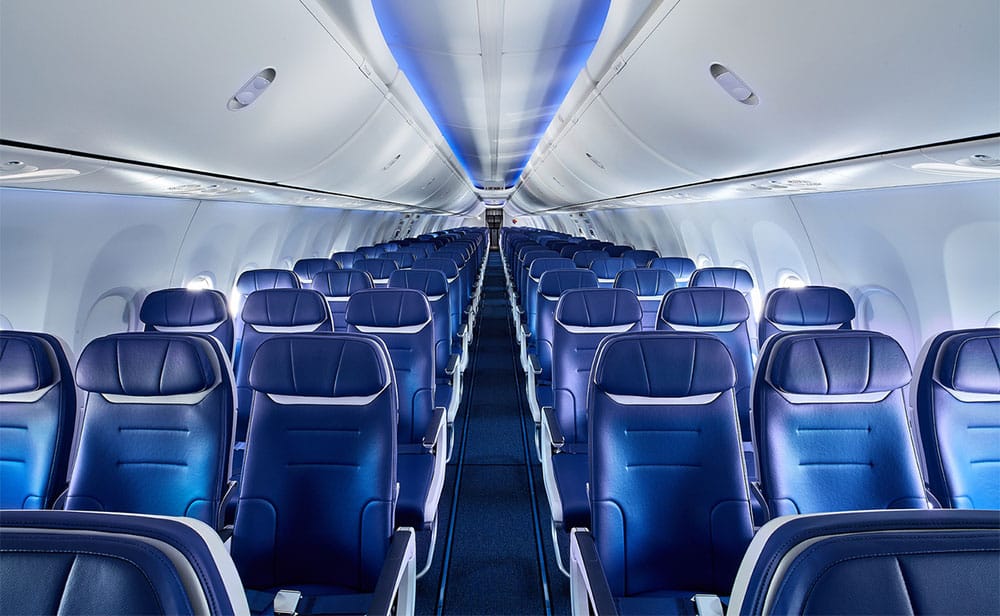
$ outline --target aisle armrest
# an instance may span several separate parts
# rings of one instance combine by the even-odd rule
[[[550,436],[550,444],[553,449],[557,451],[561,450],[565,445],[565,439],[561,431],[561,428],[555,414],[553,407],[549,406],[543,406],[541,410],[542,414],[542,419],[546,424],[547,429]]]
[[[411,528],[400,528],[393,534],[388,553],[377,581],[370,606],[367,613],[371,615],[410,614],[414,613],[416,579],[415,544],[415,531]]]
[[[423,437],[422,442],[423,447],[433,452],[436,448],[439,440],[444,433],[446,426],[446,407],[434,407],[433,414]]]
[[[461,359],[459,354],[454,354],[454,353],[450,355],[448,363],[445,369],[445,374],[449,376],[453,376],[456,372]]]
[[[586,529],[576,528],[571,531],[570,560],[571,590],[573,614],[593,614],[597,616],[617,615],[618,611],[601,563],[597,548],[590,531]]]
[[[543,372],[537,355],[533,353],[528,355],[528,360],[531,371],[534,375],[539,375]]]

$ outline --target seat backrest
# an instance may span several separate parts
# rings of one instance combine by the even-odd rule
[[[587,436],[587,389],[594,355],[601,340],[613,333],[641,331],[641,307],[634,293],[624,289],[598,289],[571,289],[563,292],[557,303],[554,315],[554,328],[552,356],[552,376],[553,408],[567,443],[585,443]]]
[[[537,291],[537,302],[534,333],[537,337],[535,348],[542,372],[537,378],[541,382],[551,381],[552,367],[552,351],[555,325],[554,320],[555,310],[562,293],[570,289],[591,288],[598,288],[596,275],[589,269],[573,268],[575,269],[561,269],[545,272],[540,276]]]
[[[66,501],[65,509],[188,516],[219,528],[219,508],[230,472],[235,404],[232,383],[211,338],[193,334],[132,333],[108,335],[90,342],[81,353],[77,368],[77,384],[85,391],[82,428]]]
[[[383,252],[384,252],[382,248],[371,246],[364,246],[356,248],[355,252],[364,259],[372,259],[376,258]]]
[[[306,258],[297,260],[293,267],[293,271],[298,278],[302,288],[311,288],[312,281],[316,274],[322,271],[341,269],[338,261],[328,258]]]
[[[396,485],[396,427],[398,408],[386,346],[376,338],[362,334],[336,334],[321,335],[299,334],[277,336],[263,343],[253,359],[249,377],[253,392],[253,411],[230,551],[245,587],[252,589],[294,588],[306,585],[328,585],[371,592],[381,569],[393,529]]]
[[[560,258],[556,251],[541,249],[535,251],[531,251],[525,254],[518,275],[518,284],[517,286],[520,296],[521,307],[527,314],[528,310],[528,300],[531,291],[529,278],[532,264],[537,260],[542,259]]]
[[[76,421],[76,389],[67,354],[59,340],[48,334],[7,330],[0,332],[0,449],[4,459],[0,466],[0,509],[41,509],[50,507],[65,485],[70,454]]]
[[[363,259],[364,257],[357,253],[352,251],[344,251],[340,252],[335,252],[331,254],[330,260],[336,262],[341,269],[353,269],[355,261]]]
[[[403,270],[411,268],[416,256],[411,252],[404,252],[396,250],[398,251],[388,252],[383,254],[383,258],[388,258],[392,260],[396,263],[398,269]]]
[[[362,270],[350,269],[343,269],[339,270],[330,270],[318,273],[313,280],[312,289],[323,294],[328,304],[333,321],[334,331],[346,331],[346,325],[345,316],[347,303],[351,295],[357,290],[375,288],[373,280],[370,274]]]
[[[459,276],[459,269],[452,258],[439,258],[431,257],[416,260],[413,265],[413,269],[427,269],[441,272],[445,277],[448,283],[449,310],[451,319],[451,331],[453,336],[458,334],[462,324],[465,302],[462,296],[461,283]]]
[[[427,429],[433,411],[435,382],[434,329],[430,306],[426,296],[420,290],[400,288],[357,291],[348,302],[346,317],[348,331],[374,335],[381,339],[388,349],[394,374],[399,404],[399,422],[397,433],[401,443],[420,443]]]
[[[769,522],[757,533],[740,568],[729,606],[729,614],[993,614],[1000,603],[1000,544],[1000,517],[994,512],[933,510],[929,511],[870,511],[783,517]]]
[[[770,291],[765,298],[763,313],[758,326],[758,343],[762,346],[768,337],[780,332],[799,331],[809,329],[851,329],[851,322],[855,315],[855,306],[849,295],[840,288],[821,286],[808,286],[800,288],[777,288]]]
[[[582,268],[590,268],[591,263],[595,260],[608,258],[608,254],[600,250],[586,249],[574,253],[573,260],[576,266]]]
[[[538,329],[538,316],[539,294],[538,289],[541,276],[547,271],[560,270],[571,270],[577,268],[572,260],[559,257],[544,257],[533,260],[529,269],[523,296],[527,318],[526,323],[531,334],[529,342],[533,347],[537,345]]]
[[[686,287],[670,291],[664,296],[657,319],[657,330],[709,333],[721,340],[731,354],[737,377],[734,389],[743,440],[751,441],[750,416],[750,389],[753,378],[753,362],[752,347],[748,331],[749,308],[742,294],[733,289],[713,287]]]
[[[278,334],[299,333],[317,333],[334,331],[330,309],[325,297],[317,290],[294,289],[268,289],[251,294],[244,303],[242,317],[244,323],[243,342],[234,365],[237,394],[237,404],[238,412],[236,432],[236,442],[244,442],[248,423],[252,393],[249,383],[249,373],[253,356],[261,344],[268,338]]]
[[[640,302],[643,312],[642,326],[644,330],[651,330],[656,329],[657,314],[662,300],[665,294],[675,287],[673,276],[669,271],[653,269],[623,269],[617,274],[613,287],[628,289],[635,293]]]
[[[602,249],[611,257],[621,257],[627,252],[634,249],[634,247],[627,245],[613,245]]]
[[[446,368],[450,359],[452,334],[447,280],[441,271],[423,269],[410,269],[393,272],[390,276],[388,288],[398,288],[415,289],[423,292],[429,303],[433,322],[435,346],[435,371],[438,379],[447,379]]]
[[[754,283],[750,273],[745,269],[733,267],[708,267],[695,270],[689,281],[689,286],[696,287],[720,287],[734,289],[747,296],[754,287]]]
[[[649,267],[653,269],[665,270],[669,272],[674,276],[676,287],[687,287],[691,277],[696,269],[696,265],[692,259],[685,257],[660,257],[652,260]]]
[[[144,330],[168,333],[202,333],[210,335],[218,340],[231,358],[234,350],[234,324],[229,312],[225,295],[218,290],[191,290],[180,288],[156,290],[144,298],[140,311],[140,320],[144,325]]]
[[[617,596],[672,590],[728,595],[741,559],[753,533],[747,483],[733,393],[736,375],[727,350],[718,339],[706,334],[644,333],[611,335],[600,344],[594,363],[588,406],[590,413],[590,495],[593,533],[612,593]]]
[[[919,371],[915,403],[920,436],[931,490],[944,506],[967,509],[1000,509],[1000,478],[996,465],[1000,457],[1000,430],[997,420],[1000,415],[1000,330],[993,328],[944,332],[933,339]]]
[[[233,308],[234,312],[234,331],[235,335],[233,355],[234,359],[238,357],[242,333],[244,329],[241,319],[242,309],[247,297],[252,293],[260,290],[282,288],[301,288],[298,278],[292,270],[274,269],[256,269],[244,271],[237,279],[236,288],[238,296],[236,304]]]
[[[654,259],[658,258],[659,254],[653,250],[631,250],[623,253],[621,256],[629,259],[634,263],[636,268],[648,268]]]
[[[777,334],[770,338],[762,351],[753,384],[752,403],[752,424],[758,472],[771,516],[851,510],[897,508],[927,508],[927,502],[904,405],[903,390],[910,382],[910,368],[904,352],[893,338],[876,332],[836,330]]]
[[[354,262],[353,268],[364,271],[370,274],[376,288],[384,287],[388,284],[388,279],[391,273],[399,269],[394,260],[390,259],[369,258]]]
[[[603,288],[613,288],[617,276],[622,270],[635,269],[635,264],[629,259],[619,257],[615,258],[611,257],[604,258],[597,258],[590,263],[589,268],[597,274],[599,286]]]
[[[249,614],[249,609],[236,569],[217,533],[199,521],[187,518],[70,511],[5,511],[0,520],[0,533],[3,537],[0,553],[5,592],[0,593],[0,614],[19,614],[72,613],[77,614],[153,614],[176,615],[215,614]]]

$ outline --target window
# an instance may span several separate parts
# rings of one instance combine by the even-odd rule
[[[700,254],[695,260],[696,264],[699,269],[703,268],[712,267],[712,260],[708,256],[704,254]]]
[[[186,289],[196,291],[214,289],[214,278],[208,272],[199,274],[194,277],[185,285]]]
[[[782,288],[801,288],[806,286],[806,282],[797,274],[794,271],[786,270],[779,273],[778,282],[778,286]]]

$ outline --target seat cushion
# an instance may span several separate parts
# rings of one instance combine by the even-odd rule
[[[399,484],[399,493],[395,513],[395,527],[412,527],[419,530],[432,520],[424,520],[424,506],[427,500],[433,478],[435,457],[420,445],[401,445],[399,448],[397,468],[397,480]]]
[[[586,486],[589,479],[589,457],[585,451],[577,452],[564,452],[552,457],[553,470],[563,509],[563,529],[567,531],[577,527],[590,528],[590,508]]]

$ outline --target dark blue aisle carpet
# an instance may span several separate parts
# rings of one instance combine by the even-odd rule
[[[569,581],[560,573],[554,561],[549,533],[550,519],[533,441],[534,430],[527,404],[499,256],[491,252],[471,359],[465,374],[464,401],[455,424],[456,444],[439,510],[439,531],[435,558],[429,573],[418,581],[417,613],[456,615],[493,614],[569,614]],[[421,533],[418,559],[424,558],[427,533]]]

